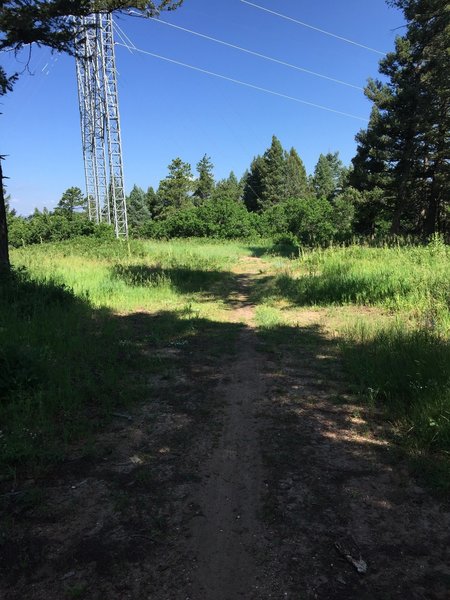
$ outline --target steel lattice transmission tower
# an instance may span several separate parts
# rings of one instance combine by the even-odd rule
[[[126,199],[124,185],[120,125],[113,31],[113,20],[111,14],[96,13],[76,20],[76,64],[83,152],[89,218],[97,223],[104,222],[114,225],[116,237],[128,237],[128,229]]]

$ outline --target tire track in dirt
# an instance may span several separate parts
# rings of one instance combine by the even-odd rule
[[[193,520],[191,528],[191,551],[196,561],[196,567],[192,575],[192,599],[212,598],[216,600],[261,597],[258,589],[262,577],[257,559],[257,552],[264,540],[262,526],[257,516],[263,491],[263,468],[259,443],[260,425],[254,411],[267,390],[262,367],[263,358],[257,350],[257,340],[255,330],[249,325],[253,322],[254,308],[249,299],[252,279],[257,273],[251,263],[244,266],[245,272],[238,271],[237,288],[232,300],[233,310],[232,319],[246,323],[246,327],[241,333],[237,343],[238,350],[233,362],[216,392],[222,398],[225,407],[223,431],[217,447],[202,469],[202,480],[206,482],[198,492],[196,502],[200,507],[200,517]]]
[[[222,384],[216,392],[222,395],[227,407],[224,419],[225,425],[219,444],[205,465],[202,479],[206,482],[197,501],[201,508],[201,518],[194,519],[192,529],[192,552],[197,560],[197,568],[194,574],[193,598],[212,598],[219,600],[242,597],[249,598],[257,584],[257,566],[255,560],[255,550],[260,543],[261,533],[257,517],[262,488],[262,467],[260,454],[258,428],[254,415],[254,403],[264,394],[265,386],[258,367],[259,357],[255,347],[254,332],[246,329],[241,335],[238,354],[229,374],[229,382]]]

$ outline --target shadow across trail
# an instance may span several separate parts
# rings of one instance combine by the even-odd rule
[[[280,325],[258,330],[253,325],[254,300],[260,276],[260,266],[255,258],[230,273],[213,275],[207,284],[231,309],[229,323],[203,319],[186,310],[121,315],[96,310],[64,289],[53,290],[21,279],[1,298],[10,321],[3,319],[0,335],[11,334],[10,346],[24,344],[34,357],[45,348],[39,393],[33,395],[24,383],[8,392],[8,405],[28,406],[38,415],[47,390],[53,390],[61,367],[67,404],[59,405],[56,397],[46,417],[57,433],[52,445],[61,452],[39,470],[31,480],[34,455],[16,454],[9,467],[19,475],[1,483],[0,593],[6,599],[60,600],[67,597],[168,600],[218,600],[282,598],[337,599],[446,598],[448,586],[450,512],[411,480],[404,463],[392,451],[381,422],[355,403],[349,391],[348,375],[342,369],[340,347],[317,326]],[[189,273],[177,273],[179,289],[202,291],[202,270],[189,281]],[[117,274],[129,285],[155,276],[152,270]],[[77,423],[91,421],[91,428],[73,427],[68,441],[66,420],[77,416]],[[368,572],[359,574],[347,556],[365,561]],[[48,306],[53,323],[43,321]]]
[[[339,344],[324,335],[317,325],[302,327],[277,326],[260,332],[274,369],[271,387],[262,407],[262,414],[267,424],[260,439],[268,484],[264,507],[264,520],[280,543],[279,551],[283,559],[288,597],[321,598],[328,599],[445,598],[449,581],[445,565],[449,558],[449,536],[450,514],[411,479],[404,461],[393,449],[381,419],[357,405],[349,391],[348,376],[342,369]],[[360,575],[345,555],[365,561],[368,572]]]

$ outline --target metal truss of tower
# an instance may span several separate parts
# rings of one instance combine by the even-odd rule
[[[114,44],[112,15],[96,13],[76,20],[76,64],[83,152],[89,218],[97,223],[104,222],[114,225],[116,237],[128,237],[127,211],[124,184],[120,126]]]

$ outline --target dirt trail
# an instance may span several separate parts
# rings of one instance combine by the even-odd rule
[[[202,479],[205,483],[200,490],[196,502],[200,505],[201,517],[193,520],[191,544],[192,556],[196,558],[197,567],[193,574],[193,598],[213,598],[217,600],[228,600],[241,597],[251,598],[257,584],[257,567],[255,563],[255,554],[261,540],[260,525],[257,517],[262,491],[262,468],[259,444],[258,427],[254,412],[254,400],[260,400],[266,389],[259,368],[259,357],[255,349],[254,332],[244,330],[239,341],[239,352],[227,378],[227,383],[221,384],[217,391],[227,405],[224,420],[224,429],[218,446],[202,470]]]
[[[191,531],[191,551],[197,565],[193,573],[193,599],[208,598],[218,600],[229,600],[240,597],[251,598],[257,593],[259,576],[256,561],[256,553],[262,542],[261,526],[258,517],[263,489],[263,472],[259,442],[260,432],[255,403],[260,403],[266,391],[266,387],[262,370],[262,358],[256,349],[256,334],[248,325],[253,321],[254,308],[249,301],[248,292],[251,287],[247,278],[241,278],[234,295],[234,318],[246,321],[247,327],[239,336],[238,351],[228,372],[224,374],[224,380],[215,391],[223,400],[225,408],[223,432],[217,447],[202,468],[201,476],[204,483],[197,495],[196,502],[200,507],[201,518],[194,519]],[[256,275],[253,271],[247,269],[247,276]]]

